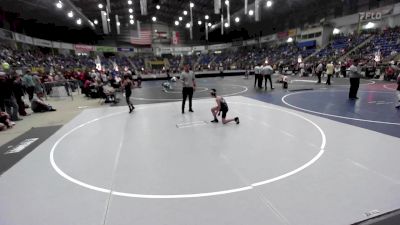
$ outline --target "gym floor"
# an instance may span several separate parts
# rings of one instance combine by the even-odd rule
[[[122,95],[120,104],[113,107],[90,108],[85,110],[47,138],[0,176],[0,225],[55,224],[59,225],[84,224],[108,224],[113,225],[136,224],[172,224],[177,225],[200,224],[226,224],[325,225],[350,224],[365,220],[400,208],[400,169],[398,165],[400,137],[400,112],[394,108],[397,100],[393,83],[371,80],[362,80],[358,101],[349,101],[347,97],[349,85],[347,79],[335,78],[331,86],[316,85],[312,78],[293,78],[288,90],[282,90],[281,84],[274,84],[275,90],[254,88],[254,78],[247,80],[239,77],[197,79],[198,86],[193,105],[194,113],[180,114],[180,89],[178,84],[173,84],[174,89],[164,92],[161,87],[162,81],[149,81],[144,83],[142,88],[134,89],[132,99],[136,107],[135,113],[129,114]],[[212,124],[210,108],[216,104],[209,94],[210,88],[215,88],[227,100],[229,107],[228,118],[240,116],[241,124]]]

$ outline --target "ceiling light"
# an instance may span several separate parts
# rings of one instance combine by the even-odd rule
[[[129,18],[132,19],[135,17],[132,15],[130,15]]]
[[[211,27],[212,25],[212,23],[208,23],[208,26]]]
[[[132,1],[130,0],[128,0],[128,4],[131,5],[132,3]]]
[[[60,9],[63,7],[63,3],[60,1],[59,0],[56,4],[56,7]]]
[[[101,4],[98,4],[98,8],[102,9],[103,8],[103,4],[99,3]]]
[[[238,17],[236,17],[235,20],[236,23],[240,22],[240,18]]]
[[[335,35],[340,33],[340,29],[336,28],[333,29],[333,34]]]
[[[120,22],[115,23],[118,25],[116,26],[120,26]]]
[[[227,28],[229,27],[229,23],[225,22],[224,26]]]
[[[94,24],[98,25],[96,24],[98,24],[98,20],[96,18],[94,21]]]
[[[205,20],[208,20],[209,18],[209,16],[207,15],[205,15]]]
[[[183,10],[183,14],[186,15],[189,13],[185,10],[184,12]]]
[[[229,0],[225,0],[225,3],[228,7],[229,3]]]
[[[79,25],[83,24],[82,23],[81,19],[79,19],[75,22]]]
[[[179,21],[182,21],[184,19],[181,17],[179,17]]]
[[[272,6],[272,2],[273,1],[269,0],[266,2],[266,5],[268,8]]]
[[[133,13],[133,9],[131,8],[129,8],[129,13]]]
[[[68,17],[72,18],[74,15],[75,14],[71,11],[67,14],[68,16]]]
[[[291,37],[289,37],[287,41],[288,43],[292,43],[293,42],[293,38]]]
[[[186,26],[186,28],[190,28],[191,27],[190,23],[187,23]]]
[[[134,20],[132,18],[130,21],[130,24],[134,24]]]
[[[190,7],[193,8],[194,7],[194,3],[190,2]]]
[[[156,9],[159,10],[160,9],[160,5],[156,5]]]
[[[152,19],[153,22],[156,22],[157,18],[153,16]]]
[[[198,23],[198,25],[202,25],[202,21],[199,20]]]
[[[107,20],[109,23],[111,21],[109,17]]]
[[[179,26],[179,21],[175,21],[175,26]]]
[[[254,15],[254,11],[253,10],[249,10],[249,15],[252,16]]]

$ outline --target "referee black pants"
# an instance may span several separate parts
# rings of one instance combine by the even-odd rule
[[[194,90],[193,87],[184,87],[182,91],[183,96],[182,107],[182,113],[184,113],[185,105],[187,99],[189,96],[189,110],[192,110],[192,99]]]

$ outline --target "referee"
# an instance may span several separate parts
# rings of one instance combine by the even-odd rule
[[[193,94],[195,90],[196,86],[195,75],[192,70],[191,72],[189,64],[185,64],[184,69],[184,70],[181,75],[180,79],[182,83],[183,87],[182,93],[183,95],[182,108],[182,114],[186,113],[185,112],[185,106],[186,100],[189,96],[189,112],[193,112],[192,105],[192,100]]]

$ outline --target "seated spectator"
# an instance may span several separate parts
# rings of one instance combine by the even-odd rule
[[[31,102],[31,107],[32,111],[36,113],[41,112],[57,111],[53,107],[48,104],[45,103],[43,99],[44,93],[42,92],[38,92],[33,98]]]
[[[16,124],[10,120],[10,116],[5,112],[0,111],[0,131],[2,131],[8,128],[11,128]]]

